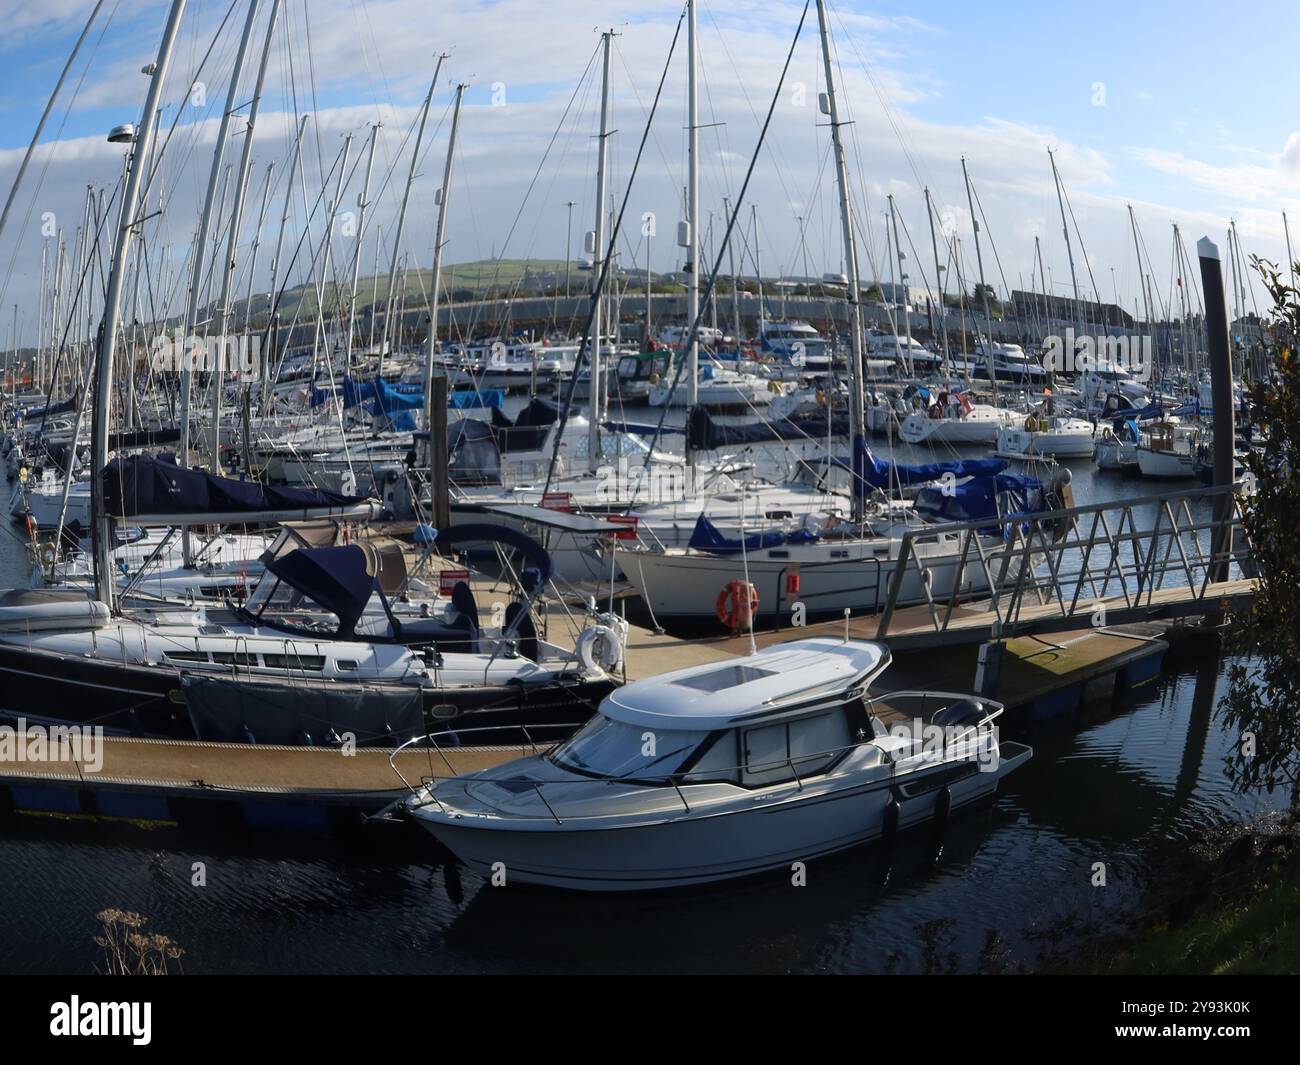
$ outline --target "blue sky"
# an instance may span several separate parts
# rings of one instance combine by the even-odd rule
[[[1282,257],[1281,209],[1300,221],[1300,107],[1294,51],[1300,7],[1266,0],[1242,7],[1202,2],[912,4],[840,0],[831,5],[843,100],[854,120],[851,156],[859,214],[870,234],[863,273],[884,272],[882,210],[890,192],[914,240],[926,236],[920,185],[928,184],[971,251],[959,157],[967,156],[1009,286],[1029,278],[1036,235],[1058,292],[1069,275],[1046,148],[1057,152],[1098,288],[1131,304],[1139,289],[1125,204],[1133,202],[1157,279],[1170,273],[1171,221],[1180,223],[1188,248],[1205,232],[1223,244],[1228,217],[1237,218],[1246,251]],[[584,82],[567,122],[559,120],[598,42],[591,5],[580,0],[469,0],[450,13],[424,0],[285,0],[287,27],[275,51],[252,173],[286,160],[294,107],[288,72],[291,52],[300,109],[314,111],[308,179],[334,156],[346,131],[355,133],[354,160],[372,120],[385,120],[379,165],[405,173],[397,150],[442,49],[450,51],[435,103],[405,251],[417,263],[431,257],[433,175],[443,151],[451,83],[470,82],[449,225],[449,258],[468,261],[502,249],[514,256],[559,257],[565,248],[568,199],[577,201],[575,229],[591,227],[596,86]],[[138,67],[153,55],[167,6],[162,0],[107,0],[115,14],[101,42],[95,33],[72,81],[86,74],[71,109],[56,108],[39,168],[19,199],[23,216],[0,241],[0,301],[29,300],[38,283],[42,239],[32,228],[47,208],[73,230],[87,182],[111,188],[121,157],[101,141],[108,126],[137,118],[145,84]],[[734,197],[802,4],[783,0],[757,7],[741,0],[700,0],[704,122],[718,122],[702,135],[705,206],[720,217],[723,195]],[[812,92],[813,107],[782,100],[750,197],[760,213],[765,272],[799,272],[806,253],[813,273],[840,269],[834,189],[822,167],[827,140],[814,112],[821,65],[811,16],[790,74]],[[0,47],[0,187],[7,191],[19,157],[93,0],[6,0],[7,33]],[[612,189],[620,195],[680,7],[671,1],[609,0],[600,16],[619,29],[613,73]],[[174,157],[169,237],[179,264],[206,176],[215,122],[247,0],[240,0],[208,68],[209,103],[185,109]],[[673,230],[683,175],[683,60],[679,53],[631,207],[652,211]],[[191,0],[181,37],[169,119],[229,0]],[[391,187],[375,207],[372,224],[391,223],[396,198]],[[651,242],[657,269],[676,265],[671,239]],[[629,240],[628,261],[645,253],[638,240]]]

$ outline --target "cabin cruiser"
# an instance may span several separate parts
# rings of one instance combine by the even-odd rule
[[[1136,450],[1137,463],[1143,477],[1158,479],[1175,479],[1196,477],[1197,473],[1196,461],[1197,445],[1200,431],[1198,426],[1167,420],[1148,424],[1142,431]]]
[[[832,357],[827,340],[809,323],[802,321],[764,321],[760,323],[758,340],[761,354],[775,359],[802,373],[813,374],[827,374],[832,368]]]
[[[1002,457],[1059,459],[1088,458],[1094,454],[1093,423],[1079,418],[1031,413],[1020,426],[1009,426],[1000,430],[994,453]]]
[[[864,371],[867,377],[878,379],[900,374],[924,377],[936,371],[941,359],[914,338],[870,332],[866,336],[864,356]]]
[[[1006,342],[989,342],[982,337],[977,346],[977,375],[1000,383],[1004,382],[1024,386],[1040,386],[1047,382],[1047,372],[1044,367],[1028,355],[1020,345]]]
[[[578,358],[579,345],[551,345],[547,342],[538,342],[514,340],[507,341],[498,337],[469,345],[449,344],[441,362],[450,374],[452,387],[468,385],[482,389],[501,389],[507,391],[526,392],[553,385],[572,374]],[[423,367],[413,367],[411,380],[423,380]]]
[[[713,361],[701,360],[698,373],[698,405],[707,409],[722,411],[728,410],[746,412],[757,407],[766,407],[772,402],[774,382],[756,375],[743,373],[724,367]],[[685,380],[678,381],[675,390],[671,379],[666,379],[651,388],[648,399],[650,407],[661,407],[668,405],[674,408],[688,406],[688,388]]]
[[[902,420],[899,427],[899,436],[908,444],[994,445],[1001,430],[1021,423],[1022,416],[1015,411],[986,404],[975,404],[962,392],[951,392],[945,403],[942,394],[923,411],[915,411]]]
[[[932,691],[894,692],[872,698],[867,688],[890,664],[889,650],[878,643],[820,638],[779,644],[747,656],[683,669],[625,686],[607,696],[587,726],[548,753],[511,761],[492,769],[424,784],[402,803],[402,810],[480,875],[504,867],[508,881],[589,891],[634,891],[697,885],[781,870],[946,817],[994,795],[1001,780],[1033,757],[1030,747],[1000,739],[995,723],[1004,707],[990,700]]]
[[[1079,383],[1087,410],[1092,413],[1105,407],[1111,395],[1117,394],[1137,408],[1148,404],[1150,397],[1149,389],[1125,367],[1108,359],[1095,357],[1086,369],[1079,374]]]
[[[1141,437],[1135,421],[1122,420],[1117,427],[1105,426],[1099,430],[1094,442],[1093,461],[1099,470],[1113,472],[1138,471],[1137,446]]]

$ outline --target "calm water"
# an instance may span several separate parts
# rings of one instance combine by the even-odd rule
[[[989,933],[996,932],[1013,961],[1035,962],[1043,949],[1119,921],[1139,897],[1153,853],[1197,839],[1209,826],[1267,810],[1268,797],[1238,797],[1227,785],[1221,768],[1230,742],[1214,712],[1223,688],[1224,663],[1200,641],[1170,659],[1160,680],[1090,718],[1027,734],[1036,758],[1006,781],[994,804],[954,819],[940,840],[920,833],[889,848],[864,849],[811,865],[806,888],[780,877],[655,896],[602,898],[493,886],[445,862],[433,843],[415,832],[375,825],[354,841],[287,835],[236,835],[20,815],[0,817],[0,972],[90,972],[97,960],[95,913],[108,907],[138,911],[184,947],[189,972],[498,972],[603,971],[910,972],[933,966],[974,969]],[[1087,463],[1073,466],[1078,501],[1149,493],[1146,483],[1092,476]],[[22,581],[26,563],[14,539],[0,536],[0,579]],[[1095,862],[1106,863],[1109,887],[1091,886]],[[190,886],[194,862],[206,866],[206,887]]]

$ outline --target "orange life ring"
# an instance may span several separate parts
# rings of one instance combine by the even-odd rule
[[[731,631],[738,632],[750,625],[757,610],[759,600],[757,588],[751,583],[741,580],[734,580],[726,585],[719,593],[715,609],[718,619]]]

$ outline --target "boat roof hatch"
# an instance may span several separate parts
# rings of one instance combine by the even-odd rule
[[[726,662],[686,668],[627,685],[605,698],[600,711],[610,719],[634,725],[667,729],[715,730],[782,711],[801,701],[834,696],[855,685],[868,683],[890,665],[890,652],[883,644],[823,637],[774,645],[753,655]]]

